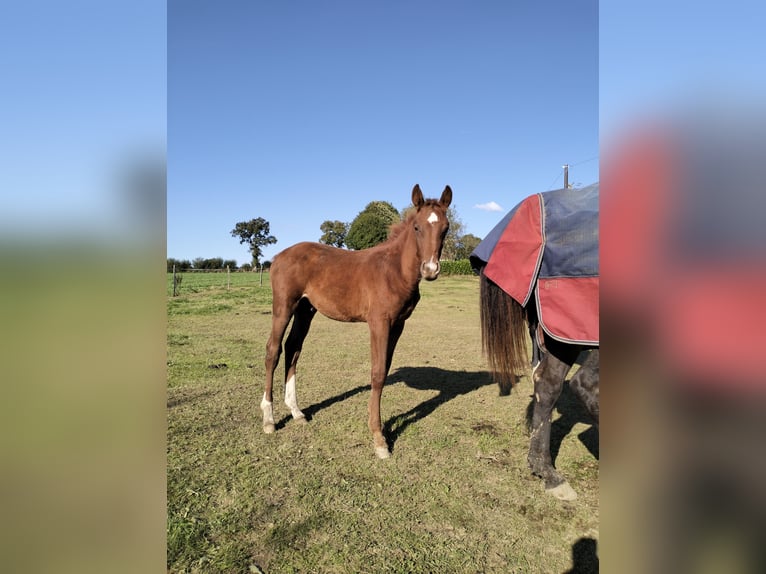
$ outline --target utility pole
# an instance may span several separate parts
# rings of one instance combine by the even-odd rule
[[[566,164],[561,167],[564,169],[564,189],[570,189],[570,186],[568,182],[568,174],[569,164]]]

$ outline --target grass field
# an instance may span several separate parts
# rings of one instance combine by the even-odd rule
[[[193,294],[210,290],[224,290],[232,288],[248,286],[262,286],[269,287],[269,277],[268,273],[236,271],[228,273],[224,270],[219,271],[194,271],[177,273],[178,280],[177,295]],[[173,292],[173,286],[172,273],[167,273],[167,295],[171,296]]]
[[[298,365],[297,389],[299,404],[311,421],[303,426],[291,420],[283,401],[284,383],[275,385],[276,434],[263,434],[259,404],[263,392],[265,344],[270,327],[270,290],[267,273],[262,287],[257,281],[191,288],[191,278],[176,298],[168,297],[167,482],[167,559],[170,572],[360,573],[471,572],[597,572],[595,552],[599,521],[597,437],[566,391],[554,416],[556,463],[580,497],[568,504],[545,495],[541,481],[529,475],[526,462],[528,443],[525,419],[532,383],[524,378],[510,396],[500,397],[481,356],[478,311],[478,278],[446,277],[421,285],[422,300],[404,329],[383,394],[381,415],[393,446],[391,459],[378,460],[373,452],[366,411],[369,394],[369,349],[367,325],[335,323],[317,314]]]

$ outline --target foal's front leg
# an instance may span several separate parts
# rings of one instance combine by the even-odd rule
[[[371,348],[371,393],[368,406],[368,425],[373,437],[373,444],[375,453],[379,458],[383,459],[391,457],[382,428],[380,408],[382,389],[390,367],[390,363],[394,348],[403,328],[403,324],[397,324],[392,327],[384,320],[368,320],[370,330]]]

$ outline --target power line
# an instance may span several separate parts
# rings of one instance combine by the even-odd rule
[[[567,164],[569,168],[580,165],[599,159],[599,156],[595,156],[590,158],[574,163]],[[552,190],[554,185],[558,180],[565,173],[563,168],[557,175],[548,187],[548,191]]]
[[[556,177],[551,183],[548,189],[548,191],[552,190],[553,188],[553,186],[559,178],[560,177],[563,175],[563,168]]]
[[[597,154],[597,156],[571,164],[568,165],[571,167],[572,167],[586,163],[600,158],[599,157]]]

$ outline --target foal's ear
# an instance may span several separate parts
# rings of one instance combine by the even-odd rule
[[[413,189],[412,194],[412,203],[416,208],[420,208],[424,202],[424,198],[421,190],[418,184],[416,184]]]
[[[452,200],[452,191],[449,185],[447,185],[444,190],[441,196],[440,201],[445,207],[449,206]]]

